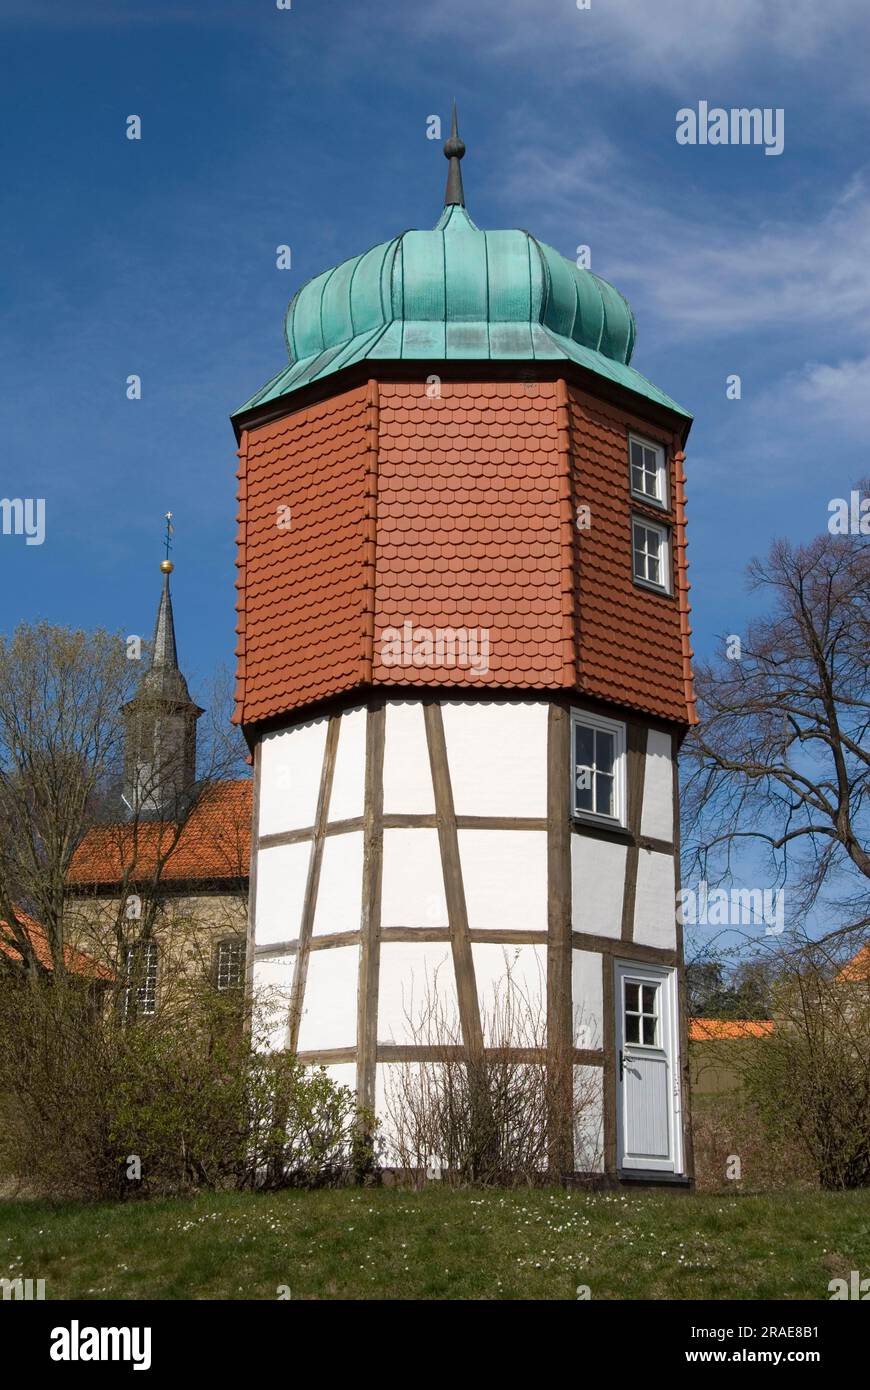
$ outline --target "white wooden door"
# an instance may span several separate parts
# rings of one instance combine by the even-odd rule
[[[615,965],[618,1167],[625,1170],[680,1173],[682,1169],[681,1117],[676,988],[676,970],[618,960]]]

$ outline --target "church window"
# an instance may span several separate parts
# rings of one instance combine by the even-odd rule
[[[216,957],[216,982],[218,990],[222,992],[231,991],[241,988],[244,982],[245,944],[241,939],[231,938],[218,943]]]

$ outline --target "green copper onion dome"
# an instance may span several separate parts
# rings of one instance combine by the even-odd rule
[[[454,107],[452,132],[443,149],[450,163],[444,211],[432,231],[407,231],[311,279],[296,293],[287,311],[285,333],[290,365],[241,408],[237,415],[362,360],[497,360],[502,361],[571,360],[667,406],[684,412],[629,366],[635,340],[635,320],[628,302],[612,285],[523,230],[480,230],[465,210],[460,164],[466,148],[458,135]]]

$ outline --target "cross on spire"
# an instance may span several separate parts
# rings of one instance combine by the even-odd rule
[[[169,552],[172,546],[172,537],[174,530],[172,523],[173,514],[170,510],[165,513],[165,534],[164,538],[165,558],[161,565],[161,569],[164,573],[168,573],[172,571],[173,565],[169,557]]]

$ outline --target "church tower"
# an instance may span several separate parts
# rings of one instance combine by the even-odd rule
[[[160,565],[163,581],[148,668],[139,682],[134,698],[123,707],[125,726],[125,780],[124,797],[130,814],[145,819],[175,821],[183,818],[196,780],[196,723],[203,711],[191,699],[185,678],[179,669],[170,586],[170,575],[174,567],[168,556]]]
[[[281,1000],[270,1044],[324,1065],[386,1121],[399,1069],[457,1055],[484,1062],[497,1045],[517,1064],[570,1072],[575,1088],[550,1113],[550,1171],[595,1173],[608,1182],[691,1181],[682,942],[675,902],[679,886],[677,752],[694,715],[689,621],[683,452],[691,417],[633,367],[634,314],[616,288],[523,230],[482,231],[466,212],[455,111],[445,205],[433,231],[406,231],[302,285],[286,312],[289,364],[233,416],[239,447],[237,717],[253,753],[255,776],[248,958],[253,997]],[[507,978],[518,984],[534,1024],[505,1039],[497,1027]]]

